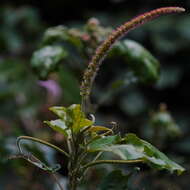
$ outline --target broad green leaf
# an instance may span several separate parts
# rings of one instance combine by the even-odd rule
[[[163,153],[159,151],[159,150],[149,143],[137,137],[136,135],[132,134],[128,134],[125,138],[127,144],[131,143],[134,147],[138,148],[139,146],[143,150],[144,158],[145,162],[158,169],[166,169],[170,171],[171,172],[177,171],[178,174],[181,174],[185,169],[176,163],[171,160]]]
[[[67,52],[60,46],[56,45],[54,46],[46,46],[34,52],[32,57],[31,62],[32,67],[36,70],[40,77],[43,79],[47,78],[48,74],[56,69],[59,62],[64,59],[67,55]]]
[[[118,56],[118,53],[125,59],[126,63],[130,65],[131,68],[134,73],[142,82],[149,83],[156,82],[154,81],[158,80],[160,72],[160,68],[159,63],[156,58],[154,58],[150,52],[143,47],[143,46],[136,42],[131,40],[123,40],[125,41],[118,42],[114,48],[117,53],[116,55]]]
[[[81,109],[81,106],[78,104],[73,104],[67,108],[59,106],[55,106],[50,108],[51,111],[57,115],[60,119],[54,121],[50,121],[51,126],[49,127],[52,127],[59,132],[64,133],[65,131],[65,129],[71,129],[68,131],[72,130],[74,133],[78,133],[82,128],[90,126],[93,124],[93,121],[87,119]],[[57,125],[58,123],[58,127]],[[47,124],[47,121],[46,122]]]
[[[127,190],[128,188],[128,180],[131,174],[126,175],[121,172],[123,171],[119,170],[116,170],[112,172],[107,175],[103,180],[103,181],[100,186],[100,190]]]
[[[88,151],[92,152],[96,151],[100,151],[106,149],[106,148],[119,142],[121,139],[119,135],[116,135],[112,136],[107,136],[99,138],[95,140],[88,145]]]
[[[126,143],[124,144],[118,144],[114,145],[113,143],[103,144],[105,145],[97,144],[93,145],[92,150],[97,151],[104,151],[111,152],[117,155],[123,160],[129,160],[142,159],[142,161],[146,163],[152,167],[158,169],[166,169],[172,172],[176,171],[180,175],[185,169],[179,165],[172,161],[164,154],[157,149],[149,143],[139,138],[134,134],[128,134],[122,141]]]
[[[80,129],[85,128],[83,127],[87,127],[93,124],[93,121],[89,120],[85,118],[85,114],[82,112],[81,107],[79,104],[74,104],[72,105],[68,108],[69,115],[71,116],[71,117],[73,121],[72,124],[71,128],[72,128],[75,133],[76,131],[76,133],[80,131]]]
[[[64,135],[65,136],[70,136],[70,129],[68,129],[64,121],[60,119],[56,119],[58,120],[46,121],[43,122],[45,123],[49,126],[54,130]]]

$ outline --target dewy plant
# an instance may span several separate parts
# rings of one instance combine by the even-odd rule
[[[84,73],[80,91],[82,99],[81,104],[74,104],[68,107],[54,106],[49,109],[56,115],[57,115],[58,119],[50,121],[45,121],[45,123],[57,132],[65,136],[67,143],[67,148],[64,150],[54,145],[37,138],[26,136],[21,136],[17,138],[17,143],[19,150],[19,155],[15,156],[23,158],[40,168],[53,174],[60,168],[59,166],[53,167],[48,166],[31,154],[24,154],[20,144],[21,140],[31,140],[48,146],[63,154],[68,160],[68,166],[69,188],[71,190],[76,190],[81,181],[84,177],[89,168],[101,164],[128,164],[143,163],[147,164],[151,167],[159,170],[164,169],[181,174],[185,169],[176,163],[172,161],[164,154],[149,143],[141,139],[134,134],[128,133],[124,135],[116,134],[114,127],[110,128],[103,126],[96,125],[95,116],[91,114],[89,110],[90,104],[90,97],[94,80],[100,67],[102,62],[114,44],[131,30],[159,16],[172,13],[184,12],[184,8],[174,7],[165,7],[163,8],[159,8],[136,17],[122,25],[112,32],[108,37],[97,49],[94,55],[90,61],[88,67]],[[105,160],[100,157],[107,152],[111,153],[115,156]],[[60,189],[63,189],[60,184],[59,185]]]

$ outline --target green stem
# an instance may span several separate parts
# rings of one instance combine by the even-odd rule
[[[70,149],[71,153],[70,152],[71,158],[70,157],[68,167],[69,173],[69,186],[70,190],[76,190],[77,188],[78,182],[79,182],[78,178],[80,177],[79,173],[80,167],[80,161],[79,157],[80,153],[80,148],[79,143],[80,145],[80,138],[81,140],[80,136],[76,135],[77,134],[72,133],[72,138],[70,142],[71,150]]]
[[[91,162],[83,166],[83,169],[88,169],[86,168],[91,167],[95,165],[104,164],[130,164],[128,163],[133,164],[143,162],[143,160],[141,159],[138,159],[134,160],[99,160]]]
[[[41,144],[43,144],[52,148],[63,154],[69,158],[70,156],[69,154],[60,148],[52,144],[40,139],[34,137],[26,136],[20,136],[18,137],[16,142],[20,152],[22,153],[22,150],[20,146],[20,141],[24,139],[27,140],[29,140],[37,142]]]

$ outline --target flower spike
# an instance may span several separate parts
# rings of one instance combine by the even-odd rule
[[[89,96],[91,92],[92,85],[100,66],[102,62],[111,48],[114,44],[114,43],[125,35],[131,30],[136,28],[141,25],[158,17],[162,15],[168,14],[171,13],[178,13],[183,12],[186,10],[184,8],[176,7],[162,7],[164,8],[159,8],[146,13],[140,15],[125,23],[112,32],[108,37],[97,49],[88,66],[85,72],[84,73],[82,83],[80,89],[80,93],[82,97],[84,104],[84,101],[88,102]]]

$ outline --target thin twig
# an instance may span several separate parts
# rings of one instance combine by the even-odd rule
[[[20,153],[22,153],[22,150],[20,145],[20,141],[24,139],[27,140],[29,140],[37,142],[41,144],[43,144],[52,148],[60,152],[69,158],[70,156],[69,154],[60,148],[50,143],[40,139],[28,136],[20,136],[18,137],[16,142],[19,149]]]
[[[104,164],[133,164],[143,162],[143,160],[141,159],[138,159],[134,160],[99,160],[91,162],[83,166],[83,169],[88,169],[86,168],[91,167],[95,165]]]

